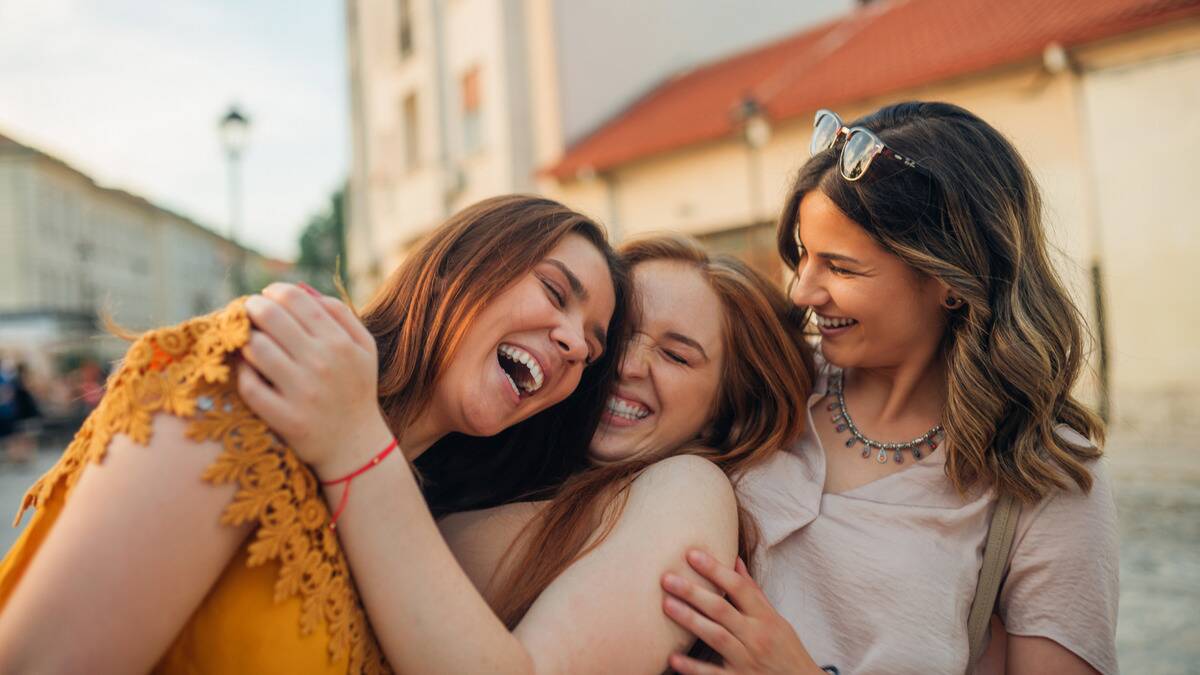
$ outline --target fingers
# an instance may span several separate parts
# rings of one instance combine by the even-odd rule
[[[272,283],[262,290],[262,295],[276,302],[288,312],[291,316],[308,334],[321,339],[329,339],[345,332],[324,307],[318,294],[314,295],[315,291],[307,291],[294,284],[280,283]]]
[[[252,330],[250,337],[241,351],[243,357],[259,374],[273,385],[275,389],[285,394],[292,392],[298,379],[293,360],[274,339],[259,330]]]
[[[744,562],[741,557],[738,557],[735,566],[735,571],[747,578],[751,578],[750,574]]]
[[[710,581],[726,594],[735,606],[744,613],[750,614],[760,609],[765,601],[757,585],[748,575],[744,575],[722,564],[704,552],[693,549],[688,552],[687,559],[692,568]]]
[[[297,359],[303,359],[309,350],[312,337],[280,303],[261,295],[253,295],[246,299],[244,306],[255,327],[269,336],[290,356]]]
[[[672,654],[669,659],[669,664],[672,669],[683,675],[724,675],[730,672],[721,667],[711,663],[702,662],[682,654]]]
[[[728,662],[744,662],[745,648],[730,631],[700,613],[675,597],[668,595],[663,600],[664,611],[675,623],[702,640],[719,653]]]
[[[237,368],[237,390],[243,401],[270,427],[280,432],[285,432],[294,426],[290,408],[282,397],[249,365],[243,362]]]
[[[330,314],[341,326],[357,345],[374,353],[376,348],[375,338],[366,328],[361,321],[345,303],[335,298],[321,295],[321,303]]]
[[[721,596],[678,575],[667,573],[662,580],[663,588],[670,594],[687,603],[710,619],[719,624],[735,636],[741,638],[746,618]]]

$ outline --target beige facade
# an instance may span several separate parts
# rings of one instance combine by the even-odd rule
[[[124,327],[137,330],[175,322],[217,308],[233,297],[229,270],[239,249],[226,239],[181,216],[124,191],[98,186],[92,179],[59,160],[0,136],[0,350],[33,362],[37,368],[48,368],[47,352],[84,352],[103,357],[114,357],[122,351],[120,341],[98,338],[97,314],[106,314]],[[262,279],[273,262],[242,248],[248,279]]]
[[[455,209],[490,194],[535,189],[602,220],[617,240],[658,230],[697,234],[715,249],[736,253],[760,268],[782,276],[774,249],[773,224],[793,174],[806,157],[811,112],[774,122],[768,143],[752,149],[738,133],[559,180],[525,171],[552,166],[569,151],[593,118],[578,112],[596,91],[581,93],[580,81],[604,89],[603,59],[588,73],[563,41],[572,15],[599,22],[584,6],[550,0],[478,0],[387,2],[352,0],[348,10],[355,146],[349,230],[349,267],[362,300],[395,265],[414,240]],[[1200,437],[1200,350],[1191,346],[1191,332],[1200,327],[1199,284],[1187,265],[1200,255],[1200,238],[1189,201],[1197,172],[1191,163],[1200,153],[1200,21],[1192,16],[1061,51],[1051,44],[1046,55],[839,107],[847,120],[887,103],[907,99],[946,100],[971,109],[1009,135],[1029,162],[1044,192],[1048,230],[1059,256],[1059,267],[1094,333],[1082,395],[1107,414],[1116,432],[1159,438]],[[474,68],[481,72],[482,142],[472,153],[462,148],[462,74]],[[421,116],[419,163],[405,165],[403,100],[415,92]],[[415,46],[405,58],[397,56],[395,28],[399,5],[411,8]],[[620,101],[601,121],[617,119],[634,96],[615,87],[607,96]],[[621,54],[612,53],[610,69],[634,78],[644,75]]]
[[[417,239],[452,213],[490,195],[538,190],[537,170],[555,160],[571,144],[680,69],[793,30],[808,19],[845,8],[850,0],[825,0],[807,5],[789,0],[756,0],[759,11],[747,16],[725,0],[650,0],[614,8],[610,0],[347,0],[346,11],[353,150],[348,207],[348,269],[358,300],[365,300]],[[737,22],[713,20],[722,13],[738,18]]]
[[[1194,161],[1200,154],[1200,21],[1189,20],[1096,43],[1069,53],[1070,67],[1052,72],[1040,60],[857,103],[837,111],[848,120],[891,102],[910,99],[950,101],[972,110],[1007,134],[1029,162],[1044,192],[1048,229],[1060,256],[1060,270],[1086,315],[1095,338],[1090,356],[1091,373],[1082,393],[1097,406],[1106,408],[1114,430],[1157,439],[1200,436],[1200,350],[1194,346],[1194,331],[1200,330],[1200,280],[1190,267],[1200,256],[1200,227],[1193,204],[1198,174]],[[713,245],[759,262],[772,259],[774,220],[794,172],[806,158],[811,120],[805,117],[779,122],[758,158],[738,137],[638,160],[589,179],[543,184],[543,190],[607,221],[622,237],[660,229],[701,235]],[[753,162],[761,162],[761,180],[753,180]]]

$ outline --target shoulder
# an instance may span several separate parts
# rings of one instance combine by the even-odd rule
[[[663,459],[647,468],[633,481],[617,527],[637,527],[654,536],[662,534],[664,543],[681,538],[697,544],[705,544],[724,549],[727,544],[736,545],[738,524],[737,501],[730,479],[716,464],[698,455],[686,454]]]
[[[711,505],[716,508],[737,506],[733,488],[729,478],[715,463],[699,455],[685,454],[663,459],[647,467],[632,483],[630,498],[660,502],[672,500],[683,500],[692,505]]]

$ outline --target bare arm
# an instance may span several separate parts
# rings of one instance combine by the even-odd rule
[[[732,488],[721,470],[698,457],[679,457],[656,464],[635,482],[624,510],[609,537],[590,554],[570,567],[543,593],[514,632],[510,633],[494,614],[455,559],[429,513],[406,464],[391,458],[355,480],[352,496],[337,528],[376,633],[391,665],[400,672],[454,673],[458,672],[559,673],[660,672],[670,651],[688,646],[693,638],[662,615],[659,577],[667,571],[701,581],[682,559],[687,548],[705,548],[725,564],[731,564],[736,554],[736,511]],[[326,496],[332,504],[341,496],[336,489]]]
[[[147,672],[164,652],[221,573],[250,528],[221,526],[218,519],[236,489],[231,485],[214,486],[201,480],[201,474],[222,450],[217,442],[198,443],[184,437],[185,421],[170,415],[156,415],[149,446],[139,446],[124,435],[113,438],[104,463],[87,468],[0,618],[0,673],[86,672],[91,673]]]

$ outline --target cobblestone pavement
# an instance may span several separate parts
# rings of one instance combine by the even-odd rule
[[[1121,528],[1121,587],[1118,648],[1122,671],[1144,675],[1200,674],[1200,460],[1200,451],[1161,451],[1136,457],[1110,445],[1110,466],[1114,481]],[[42,452],[27,465],[0,464],[0,550],[7,551],[20,531],[6,526],[25,491],[56,460],[55,452]]]

